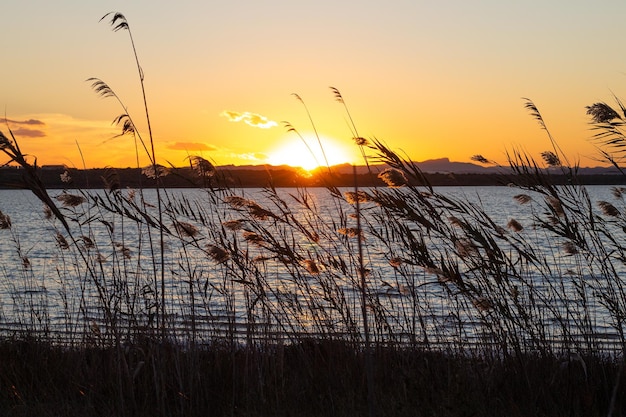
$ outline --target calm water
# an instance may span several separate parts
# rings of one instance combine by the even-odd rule
[[[105,332],[103,315],[114,314],[120,322],[129,317],[139,317],[139,325],[154,324],[161,282],[160,254],[150,249],[158,247],[158,232],[85,203],[69,213],[74,236],[88,236],[89,240],[78,240],[86,259],[77,250],[59,248],[57,231],[66,236],[59,223],[45,218],[41,203],[29,191],[0,190],[0,210],[11,218],[13,228],[0,231],[0,326],[5,332],[22,328],[34,328],[64,334],[85,331],[86,326],[103,326],[96,333]],[[221,238],[246,244],[236,233],[220,229],[223,221],[240,219],[241,215],[224,204],[211,203],[203,190],[187,190],[167,190],[167,200],[183,204],[166,206],[166,225],[172,225],[175,218],[196,225],[200,233],[181,244],[179,239],[166,238],[164,282],[169,323],[182,334],[201,329],[203,339],[227,330],[249,334],[251,326],[272,326],[273,331],[285,333],[306,331],[316,334],[349,332],[350,323],[361,326],[359,285],[354,258],[355,244],[326,243],[323,233],[317,245],[273,225],[277,237],[294,248],[305,258],[329,259],[334,256],[349,260],[341,277],[329,275],[323,270],[308,281],[291,266],[280,262],[281,255],[253,245],[246,246],[247,265],[217,264],[201,249]],[[451,296],[434,275],[416,267],[393,268],[389,263],[390,253],[402,255],[406,249],[391,235],[381,239],[366,238],[364,252],[369,288],[378,305],[371,312],[385,317],[373,321],[381,327],[376,334],[392,333],[400,337],[462,342],[481,338],[486,330],[474,308]],[[296,189],[282,189],[278,192],[287,205],[283,206],[261,189],[241,190],[242,195],[264,207],[289,212],[303,225],[323,232],[334,233],[338,228],[354,226],[350,217],[339,212],[352,213],[352,207],[331,197],[325,189],[309,189],[308,202],[317,208],[311,211],[294,202],[299,195]],[[564,318],[576,325],[577,321],[589,320],[595,330],[612,339],[615,333],[611,317],[601,305],[581,305],[580,288],[538,280],[533,284],[545,292],[545,299],[532,301],[542,309],[536,314],[543,326]],[[513,198],[522,191],[509,187],[438,188],[441,193],[477,204],[503,229],[512,218],[529,227],[533,211]],[[555,243],[542,232],[529,229],[524,230],[539,250],[554,262],[555,277],[573,269],[583,274],[598,272],[584,269],[571,257],[555,254]],[[610,186],[587,186],[592,201],[614,201]],[[143,199],[156,207],[155,190],[146,190]],[[553,330],[546,337],[563,337],[561,330]],[[386,229],[375,222],[366,226],[380,231]],[[202,218],[190,219],[189,212],[203,213]],[[571,294],[572,307],[562,294]],[[364,204],[364,215],[373,209]],[[104,191],[93,191],[94,195],[105,196]],[[87,263],[96,273],[89,274]],[[61,191],[51,191],[53,197]]]

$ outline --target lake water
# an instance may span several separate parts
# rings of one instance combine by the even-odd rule
[[[0,332],[36,331],[61,338],[80,338],[86,333],[97,342],[118,332],[130,335],[135,330],[155,327],[161,319],[160,301],[165,300],[167,325],[174,338],[206,341],[229,334],[242,339],[271,335],[287,339],[303,334],[324,337],[361,337],[364,331],[358,239],[348,237],[355,226],[354,207],[321,189],[278,189],[277,194],[259,189],[233,190],[248,202],[222,202],[223,195],[196,189],[163,190],[164,253],[161,259],[159,231],[145,224],[157,218],[156,190],[120,193],[126,201],[123,205],[101,190],[89,191],[100,203],[87,202],[63,209],[70,220],[74,244],[57,219],[46,219],[41,202],[27,190],[0,190],[0,211],[11,218],[12,228],[0,230]],[[516,252],[516,245],[529,245],[525,253],[535,252],[536,263],[522,258],[508,266],[515,282],[489,275],[491,270],[462,259],[459,275],[464,283],[453,282],[454,272],[425,267],[415,260],[418,243],[401,238],[401,227],[422,238],[435,265],[454,265],[449,245],[465,241],[461,237],[450,240],[417,231],[417,223],[406,219],[396,225],[370,203],[362,203],[363,266],[367,271],[367,317],[375,341],[426,342],[438,345],[497,342],[493,335],[542,341],[567,339],[576,346],[589,346],[587,338],[606,344],[618,340],[621,324],[615,321],[625,305],[621,280],[624,265],[613,261],[610,271],[587,253],[567,253],[545,228],[532,228],[533,218],[547,209],[542,199],[535,196],[537,204],[522,204],[514,197],[523,192],[512,187],[464,187],[435,189],[445,196],[475,204],[497,226],[514,236],[498,244],[506,251]],[[595,215],[601,216],[596,201],[616,202],[610,186],[586,186]],[[524,227],[520,243],[508,226],[512,218]],[[618,219],[607,228],[619,244],[622,232]],[[231,258],[219,262],[220,252],[210,252],[212,247],[226,249]],[[459,219],[476,223],[484,217]],[[461,233],[451,226],[450,234]],[[51,190],[52,197],[62,192]]]

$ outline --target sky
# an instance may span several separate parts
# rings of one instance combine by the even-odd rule
[[[626,57],[623,46],[626,1],[536,0],[520,1],[462,0],[312,1],[282,0],[223,2],[195,1],[82,1],[4,0],[2,16],[0,99],[3,110],[0,131],[12,130],[22,149],[40,164],[62,164],[77,168],[145,166],[149,163],[141,143],[128,136],[117,137],[122,129],[111,122],[127,112],[134,120],[143,141],[149,147],[149,132],[138,73],[128,31],[113,31],[108,19],[99,20],[109,12],[122,12],[128,21],[144,77],[148,112],[157,163],[179,166],[187,164],[191,155],[203,156],[217,165],[286,164],[308,167],[325,161],[319,144],[330,164],[346,162],[364,164],[353,136],[378,140],[415,162],[444,157],[464,163],[477,154],[506,165],[508,152],[520,150],[539,160],[541,152],[552,149],[548,137],[524,107],[524,97],[534,101],[550,132],[569,159],[583,166],[598,166],[598,152],[585,107],[599,101],[614,104],[614,96],[626,98]],[[120,99],[98,97],[87,80],[94,77],[104,81]],[[329,86],[339,89],[348,110],[336,100]]]

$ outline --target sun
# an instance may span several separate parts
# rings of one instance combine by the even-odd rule
[[[353,150],[348,146],[343,144],[337,140],[320,135],[319,142],[314,135],[303,135],[303,141],[299,138],[291,136],[283,141],[268,153],[267,162],[272,165],[288,165],[294,167],[298,167],[310,171],[318,167],[328,165],[330,166],[347,163],[354,163],[356,159]]]

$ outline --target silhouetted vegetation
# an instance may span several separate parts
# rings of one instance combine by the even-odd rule
[[[355,179],[355,175],[338,172],[327,173],[325,168],[309,173],[291,167],[244,168],[240,167],[236,168],[223,167],[218,169],[220,174],[211,180],[211,185],[215,187],[232,188],[293,187],[307,188],[316,187],[353,187]],[[69,186],[82,189],[101,189],[107,186],[105,179],[113,173],[118,177],[120,188],[150,188],[155,185],[144,176],[141,168],[70,169],[63,167],[39,169],[39,176],[45,187],[51,189],[63,189]],[[496,186],[507,185],[511,179],[511,174],[445,173],[435,173],[424,172],[424,177],[431,186]],[[163,188],[200,188],[206,185],[197,179],[192,168],[172,168],[168,176],[161,179]],[[577,174],[576,179],[578,183],[588,185],[621,185],[625,183],[623,175],[617,173]],[[29,188],[23,179],[23,171],[15,167],[0,169],[0,188],[16,189]],[[378,176],[387,166],[372,166],[372,173],[356,174],[356,181],[363,187],[376,187],[386,185]],[[551,175],[551,182],[556,185],[571,184],[571,177],[557,173]],[[70,185],[62,180],[64,172],[72,178]]]
[[[623,415],[626,299],[625,273],[626,189],[613,186],[613,201],[592,201],[575,165],[570,164],[548,131],[535,104],[527,100],[526,107],[548,135],[552,149],[541,154],[542,163],[523,153],[513,153],[498,180],[520,191],[513,198],[526,213],[524,218],[510,217],[505,224],[489,215],[482,203],[455,198],[434,188],[434,181],[459,180],[448,175],[427,174],[379,141],[360,137],[342,94],[332,87],[333,96],[348,114],[354,139],[377,183],[373,188],[363,176],[318,173],[315,186],[326,186],[323,202],[299,183],[285,194],[275,187],[293,180],[293,172],[255,171],[247,179],[224,172],[202,157],[191,155],[189,170],[158,165],[150,132],[145,142],[128,113],[116,117],[123,134],[139,141],[151,164],[139,170],[42,170],[27,159],[12,132],[0,135],[0,150],[18,167],[2,171],[3,185],[29,188],[45,206],[40,220],[52,237],[48,254],[25,247],[8,213],[0,212],[0,236],[13,245],[15,252],[4,254],[0,280],[6,299],[0,311],[0,413],[9,416],[190,416],[385,415],[394,416],[523,415],[588,416]],[[622,116],[604,103],[588,107],[607,161],[617,167],[626,138],[621,134]],[[174,177],[202,190],[196,200],[170,191]],[[261,172],[269,182],[258,200],[239,187],[258,180]],[[107,14],[114,31],[131,31],[123,14]],[[91,79],[97,94],[122,101],[104,81]],[[45,268],[37,268],[37,255],[45,256]],[[47,183],[56,174],[61,183]],[[380,173],[371,168],[384,163]],[[143,90],[143,72],[137,63]],[[475,161],[490,162],[478,154]]]

